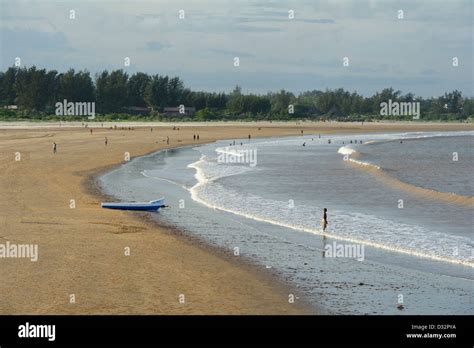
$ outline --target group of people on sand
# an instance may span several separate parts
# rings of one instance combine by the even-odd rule
[[[193,137],[194,141],[199,141],[200,139],[200,135],[198,134],[193,134]],[[56,153],[57,151],[57,145],[54,141],[53,143],[53,153]],[[105,146],[109,145],[108,144],[108,138],[106,137],[105,136],[104,141]],[[166,144],[169,145],[170,143],[170,139],[168,135],[166,138]],[[173,127],[173,130],[180,130],[179,127]],[[91,127],[90,132],[91,136],[93,134],[93,130]],[[85,128],[89,128],[88,127],[87,123],[86,125],[83,124],[84,129]],[[128,130],[134,130],[134,128],[133,127],[129,127]],[[151,127],[149,132],[153,132],[153,127]],[[125,127],[120,128],[123,130],[124,130],[128,129]],[[117,126],[115,126],[114,129],[117,129]],[[249,138],[250,140],[250,136],[249,134]]]

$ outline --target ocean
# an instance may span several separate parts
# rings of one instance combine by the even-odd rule
[[[166,150],[134,159],[100,177],[99,183],[105,193],[124,201],[146,201],[165,196],[170,208],[150,215],[212,245],[225,249],[237,258],[243,258],[275,274],[288,284],[295,296],[305,300],[319,312],[331,314],[473,314],[472,293],[474,282],[473,201],[474,132],[412,132],[408,133],[308,135],[276,138],[227,140],[205,145]],[[323,233],[321,226],[323,208],[328,209],[328,229]]]

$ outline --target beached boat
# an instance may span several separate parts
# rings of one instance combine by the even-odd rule
[[[160,199],[147,202],[105,202],[101,203],[102,208],[114,209],[127,210],[150,211],[158,211],[161,207],[165,206],[164,202],[164,198],[160,198]]]

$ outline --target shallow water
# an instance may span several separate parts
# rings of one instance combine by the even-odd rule
[[[238,249],[240,257],[250,258],[262,267],[275,269],[293,288],[296,295],[306,298],[323,312],[334,313],[432,314],[473,313],[472,297],[473,271],[472,207],[430,199],[391,187],[376,179],[374,174],[355,168],[345,161],[343,147],[359,152],[361,161],[369,161],[413,185],[422,183],[431,189],[441,189],[465,195],[472,194],[472,182],[466,181],[472,169],[469,147],[472,143],[472,132],[452,133],[420,133],[286,137],[260,140],[236,140],[236,146],[229,146],[229,140],[212,144],[164,151],[136,159],[100,178],[101,185],[106,192],[122,200],[150,200],[164,195],[172,208],[152,215],[232,252]],[[363,260],[359,261],[354,257],[325,257],[324,249],[339,244],[363,248]],[[329,227],[324,239],[320,228],[321,212],[324,207],[328,208]],[[456,166],[440,162],[457,149],[459,154]],[[396,310],[400,293],[404,299],[405,311]],[[430,151],[435,140],[445,151]],[[428,183],[419,178],[424,172],[432,174]],[[243,150],[256,151],[254,159]],[[357,139],[358,145],[349,143]],[[228,163],[245,161],[249,163]]]

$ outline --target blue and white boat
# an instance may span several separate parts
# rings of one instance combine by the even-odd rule
[[[115,209],[125,210],[148,211],[158,211],[161,207],[165,206],[164,202],[164,198],[160,198],[160,199],[147,202],[102,202],[101,204],[102,208]]]

